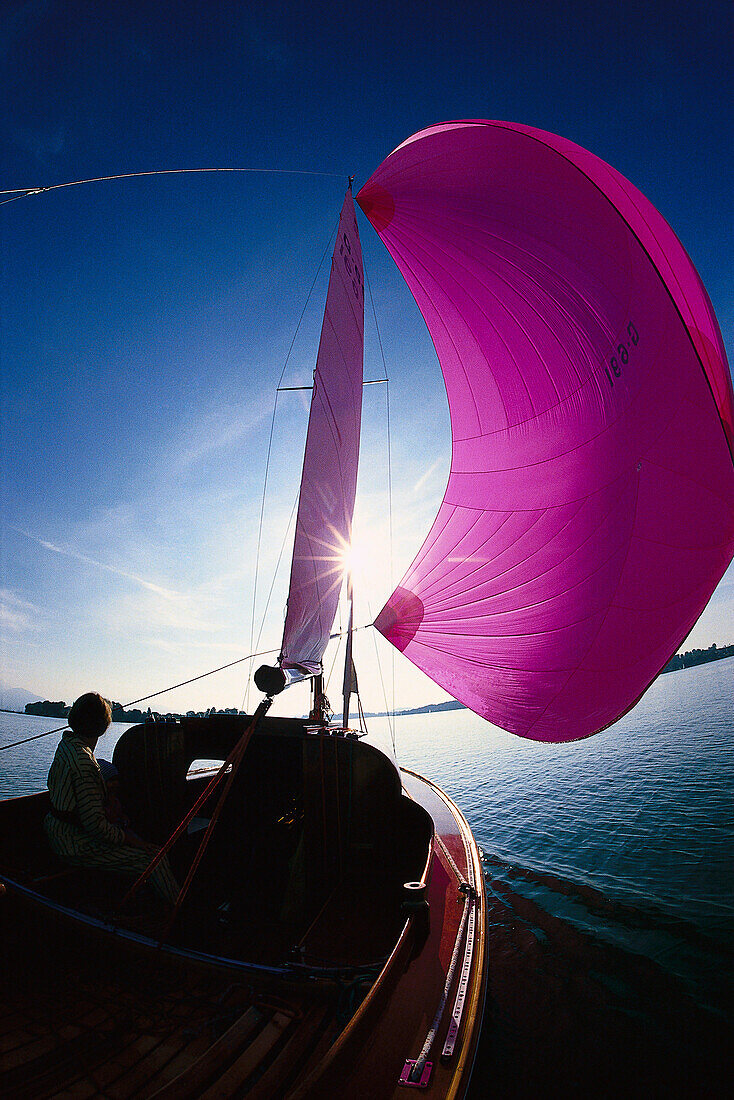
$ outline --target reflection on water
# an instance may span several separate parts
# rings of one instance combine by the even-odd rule
[[[398,753],[402,763],[427,773],[460,804],[486,854],[496,861],[593,888],[628,906],[640,905],[701,926],[714,938],[728,938],[734,914],[732,874],[734,851],[734,716],[732,712],[734,658],[661,677],[631,714],[596,737],[566,745],[545,745],[519,739],[482,722],[466,711],[398,719]]]

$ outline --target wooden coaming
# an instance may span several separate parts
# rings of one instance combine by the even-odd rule
[[[407,924],[396,951],[409,949],[407,966],[387,967],[367,998],[336,1044],[286,1100],[327,1100],[341,1094],[362,1100],[384,1097],[402,1100],[411,1093],[397,1083],[406,1059],[417,1057],[432,1023],[460,925],[464,903],[455,874],[436,844],[432,846],[427,872],[430,927],[426,938],[418,930],[415,917]],[[403,770],[403,780],[410,794],[430,812],[436,830],[462,875],[467,874],[467,862],[471,860],[478,891],[476,910],[476,945],[463,1020],[454,1056],[443,1065],[440,1059],[458,979],[457,972],[429,1060],[433,1062],[431,1083],[424,1095],[458,1100],[466,1094],[480,1033],[487,982],[486,905],[480,856],[470,830],[459,809],[439,788],[414,773]],[[389,988],[379,989],[383,981]]]

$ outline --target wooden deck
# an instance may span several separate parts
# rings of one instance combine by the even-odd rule
[[[145,973],[104,970],[104,981],[94,967],[104,963],[103,958],[67,960],[63,970],[54,969],[48,956],[30,971],[25,960],[6,960],[0,1030],[0,1095],[6,1100],[43,1100],[47,1098],[106,1098],[112,1100],[157,1096],[174,1100],[240,1096],[276,1097],[294,1083],[324,1037],[331,1043],[337,1024],[337,997],[326,988],[278,996],[231,976],[167,972],[165,968]]]

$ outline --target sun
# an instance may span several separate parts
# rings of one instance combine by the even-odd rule
[[[345,576],[354,578],[363,576],[366,570],[369,559],[367,550],[364,543],[352,537],[351,543],[343,543],[338,552],[338,560]]]

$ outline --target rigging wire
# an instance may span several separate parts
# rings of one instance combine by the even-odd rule
[[[231,167],[221,168],[165,169],[123,173],[77,180],[37,187],[0,189],[0,195],[10,196],[0,201],[0,205],[30,196],[81,185],[126,179],[167,175],[225,173],[289,174],[340,178],[340,174],[306,170]],[[265,474],[258,529],[250,645],[254,643],[257,587],[267,485],[279,391],[313,387],[282,387],[283,378],[301,325],[335,232],[334,227],[329,236],[299,318],[287,353],[276,389],[268,443]],[[277,651],[272,649],[251,653],[219,667],[165,688],[114,707],[113,713],[126,709],[245,662]],[[364,385],[386,383],[388,446],[388,484],[390,528],[390,578],[392,583],[392,487],[389,414],[389,385],[384,353],[371,288],[368,280],[369,294],[383,363],[384,379],[367,380]],[[258,636],[259,643],[293,514],[297,502],[296,498],[273,576]],[[69,727],[65,725],[0,747],[0,752],[65,730]],[[378,655],[378,665],[392,737],[393,749],[395,749],[395,737]],[[373,622],[353,628],[353,632],[371,627]],[[342,637],[342,632],[330,635],[330,640]],[[250,668],[246,697],[249,692]]]
[[[296,492],[288,521],[283,537],[271,580],[270,588],[266,600],[255,645],[259,646],[266,618],[284,551],[289,539],[289,535],[299,497],[298,491]],[[241,709],[246,710],[249,699],[249,692],[252,679],[252,668],[249,669],[246,682]],[[258,572],[258,563],[256,559],[255,580],[255,591],[253,595],[253,620],[251,628],[251,634],[250,649],[253,644],[252,637],[254,633],[255,600]],[[259,532],[260,539],[262,527]]]
[[[18,199],[25,198],[29,194],[33,194],[38,192],[22,192],[21,193],[12,195],[12,197],[0,200],[0,206],[17,200]]]
[[[392,480],[390,402],[389,380],[386,386],[386,419],[388,470],[388,505],[389,527],[389,564],[390,592],[394,591],[394,550]],[[392,716],[390,722],[393,750],[397,755],[396,744],[395,695],[395,672],[396,650],[392,645],[390,649],[391,659],[391,692]]]
[[[389,563],[390,592],[394,591],[394,544],[393,521],[392,467],[391,454],[392,450],[391,435],[389,381],[385,354],[380,332],[375,305],[368,273],[365,268],[365,281],[367,285],[382,364],[386,389],[386,424],[388,480]],[[391,671],[392,707],[388,702],[383,683],[383,691],[391,736],[393,751],[396,755],[395,687],[395,648],[391,646]],[[382,673],[375,637],[375,649],[380,677],[382,682]],[[371,617],[371,610],[368,604],[368,610]]]
[[[138,703],[144,702],[222,671],[252,659],[257,656],[264,656],[275,651],[270,649],[259,653],[250,654],[181,682],[151,693],[147,695],[130,701],[124,704],[117,704],[112,708],[113,714],[126,709]],[[68,724],[15,742],[0,746],[0,751],[7,749],[60,732],[68,728]]]
[[[255,571],[250,641],[250,649],[254,644],[257,592],[259,572],[259,564],[263,532],[266,495],[279,392],[306,310],[310,301],[325,259],[338,226],[337,220],[330,233],[293,334],[277,385],[275,395],[269,435],[259,521],[255,565]],[[252,678],[252,667],[249,667],[245,692],[245,701],[249,698],[250,682]],[[266,603],[260,630],[261,634],[268,607]]]
[[[256,657],[266,656],[276,652],[275,648],[252,653],[180,682],[135,699],[123,704],[116,704],[113,708],[113,714],[122,711],[139,703],[147,701],[198,681],[247,661],[251,661]],[[69,728],[66,724],[32,736],[0,746],[0,752],[9,749],[64,731]],[[372,628],[372,622],[353,628],[353,632]],[[343,632],[339,631],[331,634],[329,640],[335,640],[344,636]]]
[[[2,201],[7,202],[60,189],[89,184],[134,178],[167,175],[221,173],[279,174],[288,175],[305,175],[332,178],[343,178],[343,173],[335,173],[307,170],[239,167],[212,167],[208,168],[190,168],[151,170],[114,174],[113,175],[77,180],[44,186],[18,188],[0,189],[0,195],[9,195],[13,197]]]
[[[329,178],[343,178],[342,174],[307,170],[239,167],[212,167],[203,168],[162,169],[123,173],[77,180],[43,186],[0,189],[0,195],[10,196],[0,200],[0,205],[27,197],[61,189],[89,184],[136,178],[168,175],[230,173],[273,174],[319,176]],[[266,489],[279,391],[301,324],[335,231],[336,224],[330,234],[293,335],[276,389],[267,453],[265,477],[258,532],[250,646],[252,650],[255,630],[255,614],[259,558],[261,546]],[[246,657],[163,690],[125,704],[122,709],[150,699],[242,662],[264,654],[252,653]],[[64,726],[9,745],[0,746],[0,751],[68,728]],[[275,576],[268,597],[258,638],[259,642],[274,582]],[[275,650],[268,650],[263,653],[271,653]],[[248,688],[252,669],[248,678]]]
[[[378,649],[376,636],[377,632],[373,630],[373,639],[375,650],[376,661],[385,707],[385,711],[389,726],[394,755],[397,755],[396,750],[394,727],[395,721],[395,716],[393,711],[390,707],[386,688]],[[372,615],[371,608],[368,601],[368,614]],[[374,626],[374,620],[371,625]]]
[[[279,386],[276,392],[285,392],[304,391],[313,392],[313,384],[308,386]],[[364,387],[372,385],[383,385],[388,384],[388,378],[380,378],[378,379],[373,379],[363,380],[362,385]]]
[[[296,491],[288,520],[281,544],[266,601],[257,637],[256,645],[259,646],[265,624],[265,620],[270,603],[278,572],[285,549],[289,541],[291,528],[299,499],[299,491]]]
[[[327,692],[331,690],[330,686],[339,653],[341,646],[336,646],[331,664],[331,665],[327,674],[325,677],[325,687]],[[348,631],[340,630],[338,637],[341,639]]]

